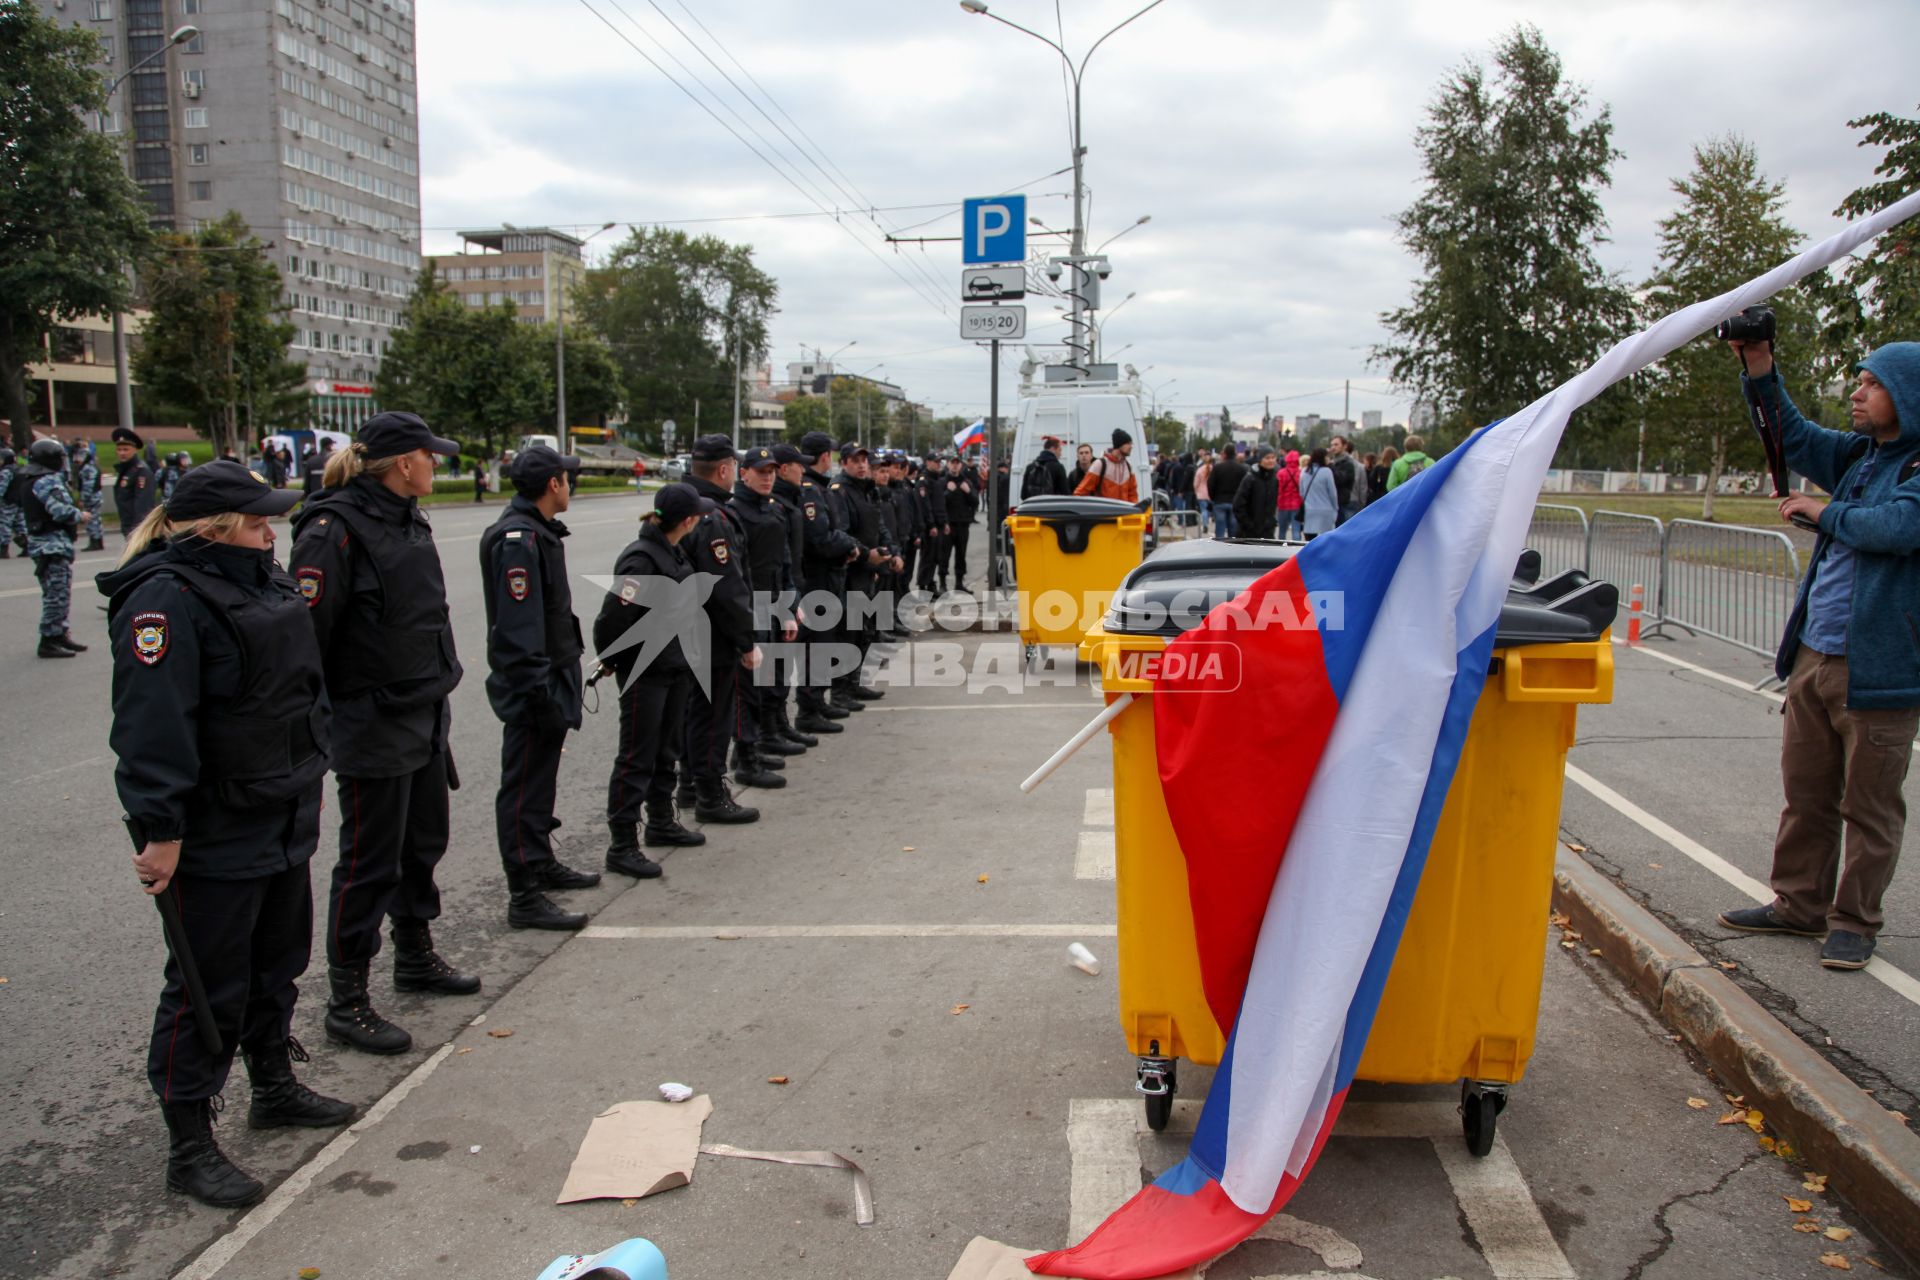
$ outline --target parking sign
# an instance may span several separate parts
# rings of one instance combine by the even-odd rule
[[[963,264],[1010,263],[1023,262],[1025,258],[1026,197],[1021,195],[966,199],[963,204]]]

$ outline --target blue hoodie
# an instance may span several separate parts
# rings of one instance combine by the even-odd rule
[[[1776,370],[1748,383],[1780,426],[1788,465],[1831,494],[1845,494],[1828,503],[1819,517],[1819,539],[1776,658],[1776,675],[1786,680],[1801,645],[1809,595],[1836,545],[1850,550],[1853,581],[1845,641],[1849,677],[1848,706],[1854,709],[1902,709],[1920,706],[1920,342],[1897,342],[1880,347],[1857,366],[1874,374],[1890,393],[1899,423],[1899,438],[1885,444],[1859,432],[1827,430],[1804,419],[1787,395]]]

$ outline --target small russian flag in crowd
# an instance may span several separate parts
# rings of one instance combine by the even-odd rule
[[[1172,644],[1153,691],[1159,771],[1173,828],[1185,853],[1205,996],[1228,1040],[1187,1157],[1122,1206],[1079,1245],[1027,1259],[1032,1272],[1094,1280],[1149,1280],[1213,1258],[1240,1244],[1286,1204],[1327,1141],[1355,1075],[1484,681],[1500,614],[1544,477],[1571,412],[1605,389],[1920,210],[1917,192],[1740,288],[1677,312],[1612,348],[1594,365],[1509,418],[1482,429],[1413,479],[1303,550]],[[1269,771],[1261,814],[1218,804],[1219,762],[1228,759],[1317,761],[1312,769]],[[1225,644],[1241,650],[1238,686],[1231,692],[1206,692],[1202,662],[1173,660],[1182,647]],[[1308,600],[1341,602],[1319,612],[1317,627],[1248,627],[1247,619],[1307,616]],[[1352,787],[1366,779],[1368,803],[1355,805]]]
[[[977,420],[954,435],[954,444],[956,449],[962,451],[974,446],[986,444],[986,429],[983,420]]]

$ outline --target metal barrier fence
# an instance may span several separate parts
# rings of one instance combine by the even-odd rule
[[[1665,535],[1664,523],[1656,517],[1597,509],[1590,518],[1585,569],[1589,576],[1616,584],[1624,596],[1634,583],[1648,587],[1643,618],[1654,624],[1665,619],[1661,589]]]
[[[1587,564],[1588,520],[1584,510],[1575,505],[1537,504],[1530,525],[1527,545],[1540,553],[1542,560],[1541,572],[1543,579],[1574,569],[1584,570]]]
[[[1677,519],[1668,524],[1661,570],[1662,620],[1767,657],[1774,653],[1792,610],[1802,570],[1798,548],[1784,532]]]

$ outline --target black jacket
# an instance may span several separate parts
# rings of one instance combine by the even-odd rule
[[[876,485],[872,479],[854,479],[843,470],[829,486],[829,501],[838,503],[846,514],[848,531],[862,550],[875,549],[886,555],[898,554],[898,546]],[[847,567],[848,586],[858,588],[869,586],[879,571],[879,566],[866,564],[864,556]]]
[[[845,505],[833,496],[832,483],[824,475],[808,469],[798,487],[798,498],[802,512],[804,552],[800,577],[806,587],[837,587],[843,580],[849,560],[860,548],[849,530]]]
[[[1056,453],[1044,447],[1023,476],[1022,502],[1037,497],[1056,495],[1068,495],[1072,492],[1065,467]]]
[[[728,506],[744,538],[747,577],[754,596],[753,605],[757,629],[764,635],[773,624],[772,619],[778,597],[786,590],[790,530],[786,509],[774,495],[760,496],[742,481],[737,484]]]
[[[307,861],[317,848],[323,780],[329,763],[329,718],[321,658],[304,602],[269,553],[187,539],[158,545],[122,568],[98,575],[97,584],[109,600],[108,621],[113,664],[113,722],[110,735],[118,797],[140,840],[181,840],[180,871],[215,879],[246,879],[279,872]]]
[[[1338,509],[1344,511],[1357,502],[1365,502],[1365,489],[1360,464],[1349,455],[1343,453],[1328,463],[1335,482]],[[1357,493],[1355,487],[1358,482],[1360,487]]]
[[[488,697],[496,716],[504,722],[579,729],[582,722],[583,679],[579,662],[584,650],[579,622],[574,614],[562,540],[569,532],[559,520],[544,518],[533,501],[517,494],[481,538],[479,551],[488,626]]]
[[[1209,476],[1209,499],[1216,504],[1223,502],[1231,504],[1249,471],[1247,464],[1234,460],[1216,462]]]
[[[970,524],[975,520],[980,504],[980,483],[976,474],[965,466],[958,475],[949,472],[944,474],[939,487],[944,492],[948,524],[957,526]]]
[[[593,625],[594,649],[624,688],[633,665],[641,655],[641,645],[629,646],[607,656],[608,647],[615,645],[649,614],[651,607],[643,601],[644,579],[655,576],[683,583],[693,570],[682,550],[667,541],[656,521],[644,521],[637,538],[620,552],[614,571],[618,581],[605,597]],[[676,635],[648,660],[648,666],[639,674],[642,680],[667,682],[685,676],[690,670],[689,659]]]
[[[712,660],[716,667],[737,662],[756,645],[751,588],[748,577],[746,535],[736,515],[727,508],[732,496],[724,489],[692,474],[684,482],[715,505],[679,544],[694,572],[712,574],[716,580],[705,605],[713,633]]]
[[[115,505],[123,533],[130,532],[153,508],[156,496],[152,473],[147,464],[137,455],[125,462],[116,464]]]
[[[448,696],[461,680],[442,567],[429,521],[413,498],[396,495],[377,479],[361,476],[306,501],[294,519],[295,540],[288,564],[296,586],[307,602],[325,667],[334,713],[335,772],[348,777],[396,777],[421,768],[447,744]]]
[[[799,592],[805,545],[805,519],[800,484],[776,479],[773,495],[781,510],[787,529],[787,551],[783,566],[782,592]]]
[[[1232,503],[1236,521],[1236,536],[1244,538],[1273,538],[1277,529],[1278,471],[1254,466],[1237,488]]]

